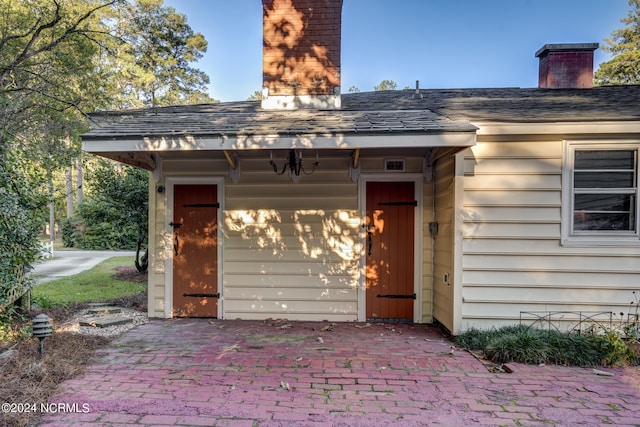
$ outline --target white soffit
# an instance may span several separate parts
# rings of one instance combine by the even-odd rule
[[[440,147],[469,147],[476,144],[476,132],[456,132],[439,134],[369,135],[355,136],[351,135],[323,136],[310,135],[290,136],[250,136],[224,137],[198,137],[186,136],[164,137],[145,137],[138,139],[92,139],[83,141],[83,149],[88,152],[106,153],[113,152],[149,152],[202,151],[280,149],[344,149],[367,148],[401,148]]]

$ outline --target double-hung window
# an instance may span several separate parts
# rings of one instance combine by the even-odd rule
[[[565,158],[564,190],[565,194],[564,206],[570,215],[564,217],[564,242],[621,243],[625,241],[638,243],[638,161],[640,144],[616,144],[568,143]]]

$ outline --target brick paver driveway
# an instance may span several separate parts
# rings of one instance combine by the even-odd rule
[[[498,425],[547,426],[640,425],[640,371],[634,368],[605,370],[613,376],[597,375],[592,369],[512,364],[514,373],[493,373],[471,355],[455,348],[435,327],[423,325],[408,325],[258,321],[217,321],[186,319],[151,322],[130,331],[99,352],[84,374],[64,383],[50,402],[64,404],[61,411],[42,418],[42,425],[53,426],[129,425],[142,426],[388,426],[438,425],[443,426]]]

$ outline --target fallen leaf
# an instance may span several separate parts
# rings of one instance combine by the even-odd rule
[[[593,369],[592,372],[597,375],[602,376],[614,376],[614,374],[610,372],[600,370],[596,369]]]
[[[373,326],[369,323],[366,323],[362,325],[355,324],[354,327],[359,328],[367,328]]]

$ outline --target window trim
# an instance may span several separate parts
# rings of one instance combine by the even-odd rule
[[[640,141],[634,140],[600,141],[570,140],[564,140],[562,171],[562,205],[561,244],[568,246],[640,246],[640,180],[639,176],[640,170]],[[576,150],[632,150],[636,152],[635,177],[635,231],[595,231],[581,230],[576,233],[573,229],[573,223],[574,211],[573,207],[574,195],[574,162]]]

